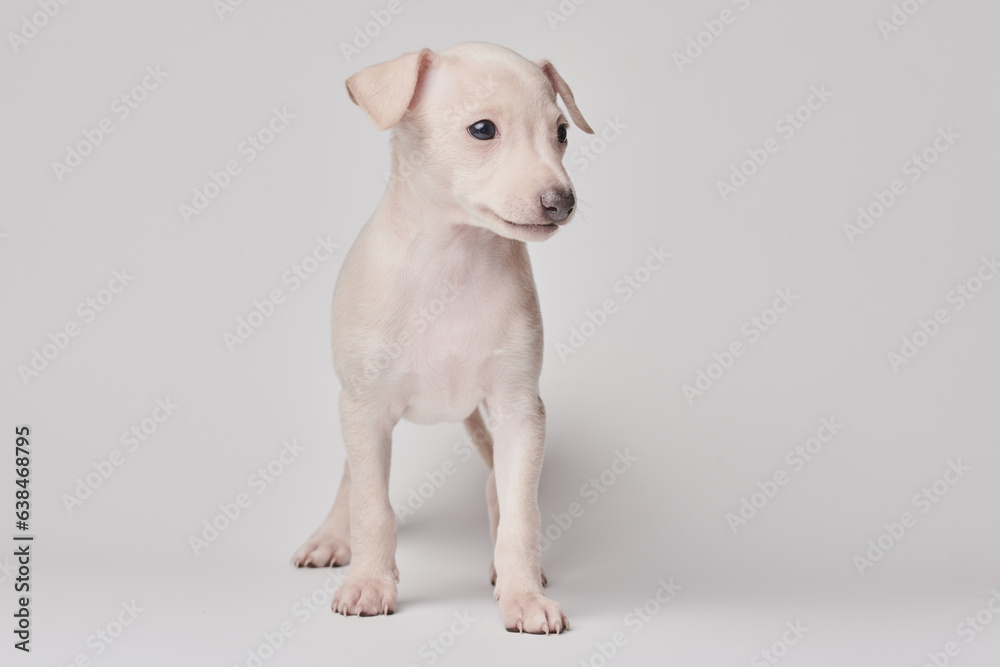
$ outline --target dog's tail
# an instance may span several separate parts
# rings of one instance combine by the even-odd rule
[[[487,427],[478,407],[464,420],[464,424],[476,449],[486,463],[489,468],[493,469],[493,439]]]

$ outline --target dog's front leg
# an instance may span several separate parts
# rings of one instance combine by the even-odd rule
[[[557,603],[542,594],[540,560],[540,515],[537,496],[544,449],[545,429],[545,412],[541,399],[536,396],[511,400],[488,399],[488,403],[494,439],[494,469],[499,508],[499,519],[494,558],[497,575],[495,595],[505,627],[510,631],[540,634],[558,633],[568,627],[568,621]]]
[[[396,521],[389,499],[388,489],[391,454],[391,432],[397,420],[382,406],[369,406],[360,404],[345,391],[341,394],[340,409],[343,436],[351,471],[350,512],[350,529],[352,553],[351,570],[334,596],[331,607],[341,614],[363,616],[394,613],[398,575],[395,563]]]

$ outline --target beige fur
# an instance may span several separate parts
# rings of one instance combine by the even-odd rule
[[[292,559],[299,566],[353,565],[332,603],[335,610],[348,616],[393,613],[396,600],[396,524],[388,493],[392,429],[402,417],[418,423],[464,421],[480,454],[493,467],[486,492],[495,552],[495,597],[506,629],[534,633],[560,632],[569,626],[558,604],[543,596],[539,552],[540,526],[537,489],[544,451],[545,411],[537,389],[542,360],[542,327],[538,300],[525,241],[545,240],[571,219],[575,197],[562,161],[567,146],[557,141],[557,127],[567,122],[555,99],[561,96],[575,125],[591,133],[564,80],[546,60],[537,65],[500,46],[468,43],[437,53],[425,50],[364,69],[347,80],[347,91],[381,129],[392,128],[392,176],[382,199],[345,259],[335,291],[333,309],[334,366],[341,381],[340,412],[348,463],[331,513]],[[466,128],[484,118],[496,124],[498,136],[486,142],[472,137]],[[478,411],[481,404],[489,420],[492,436]]]

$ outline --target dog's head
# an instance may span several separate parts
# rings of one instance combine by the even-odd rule
[[[573,186],[562,163],[568,141],[569,120],[555,101],[560,95],[573,122],[586,133],[593,133],[577,106],[570,88],[549,61],[533,63],[505,48],[489,44],[466,43],[438,53],[424,50],[363,69],[345,82],[352,100],[370,116],[380,130],[394,128],[393,179],[402,179],[401,187],[414,187],[442,209],[462,210],[464,221],[493,230],[501,236],[524,241],[546,239],[570,219],[577,205]]]

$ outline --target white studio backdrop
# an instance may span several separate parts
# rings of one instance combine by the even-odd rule
[[[361,2],[189,0],[171,3],[13,1],[2,10],[0,210],[0,387],[5,555],[0,560],[6,665],[564,664],[569,665],[992,665],[1000,655],[1000,537],[997,530],[1000,227],[997,223],[999,10],[986,0],[623,2]],[[344,459],[329,346],[329,305],[339,265],[385,186],[389,141],[347,97],[343,81],[361,68],[425,47],[439,50],[463,41],[491,41],[557,65],[597,135],[571,130],[566,163],[581,202],[580,214],[552,240],[530,248],[547,332],[542,389],[548,412],[548,446],[542,484],[543,565],[574,630],[558,638],[519,637],[503,632],[487,576],[491,548],[483,492],[486,474],[457,425],[401,426],[395,432],[392,497],[400,513],[398,613],[386,619],[346,619],[329,612],[329,593],[345,570],[294,570],[287,560],[330,508]],[[30,425],[31,653],[16,650],[16,435],[20,425]]]

